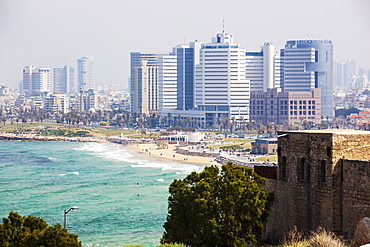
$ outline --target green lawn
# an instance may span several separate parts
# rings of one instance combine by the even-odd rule
[[[277,155],[272,155],[270,156],[259,157],[255,159],[258,161],[266,161],[273,162],[277,162],[278,158]]]

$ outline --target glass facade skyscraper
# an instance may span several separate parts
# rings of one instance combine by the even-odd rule
[[[95,89],[95,72],[94,61],[94,57],[88,56],[81,58],[77,60],[78,70],[78,90],[82,89],[83,91],[87,91],[90,89]]]
[[[300,91],[309,91],[313,88],[321,88],[321,101],[322,105],[321,112],[322,115],[332,117],[334,116],[333,87],[333,48],[332,41],[328,40],[293,40],[291,41],[287,41],[285,47],[281,52],[281,54],[284,60],[284,74],[282,84],[283,91],[289,92]]]
[[[194,108],[194,48],[187,47],[177,48],[177,110],[188,110]]]

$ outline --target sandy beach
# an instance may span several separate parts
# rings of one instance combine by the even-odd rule
[[[155,144],[135,144],[131,145],[128,145],[124,147],[127,148],[144,155],[147,157],[158,158],[170,160],[175,161],[190,163],[202,164],[207,165],[218,164],[215,160],[215,158],[207,157],[194,156],[190,156],[179,154],[175,152],[176,145],[174,144],[170,144],[167,149],[157,149],[157,145]]]

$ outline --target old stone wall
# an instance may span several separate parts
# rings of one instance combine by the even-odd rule
[[[315,131],[317,132],[305,132],[279,132],[277,180],[269,180],[268,190],[275,193],[275,200],[266,226],[265,239],[276,240],[282,239],[286,233],[295,226],[301,231],[315,231],[319,226],[336,233],[348,233],[348,237],[353,236],[354,227],[361,218],[370,215],[369,203],[365,200],[370,198],[370,165],[363,160],[370,160],[370,132],[356,133]],[[342,173],[340,163],[342,158],[349,159],[344,162]]]
[[[339,161],[336,167],[336,180],[334,198],[334,204],[337,205],[338,212],[335,216],[336,218],[336,222],[339,222],[339,231],[350,239],[353,238],[357,223],[363,218],[370,216],[370,162],[368,161],[350,160],[344,159]]]

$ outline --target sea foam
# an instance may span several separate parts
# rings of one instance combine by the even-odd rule
[[[131,163],[130,167],[135,168],[150,168],[159,169],[165,171],[174,171],[178,172],[182,174],[186,174],[190,173],[194,171],[199,171],[200,167],[196,165],[184,163],[166,162],[154,162],[141,157],[140,158],[129,153],[125,149],[114,144],[98,143],[84,143],[83,147],[77,149],[75,150],[87,152],[102,158],[112,160],[127,162]]]

